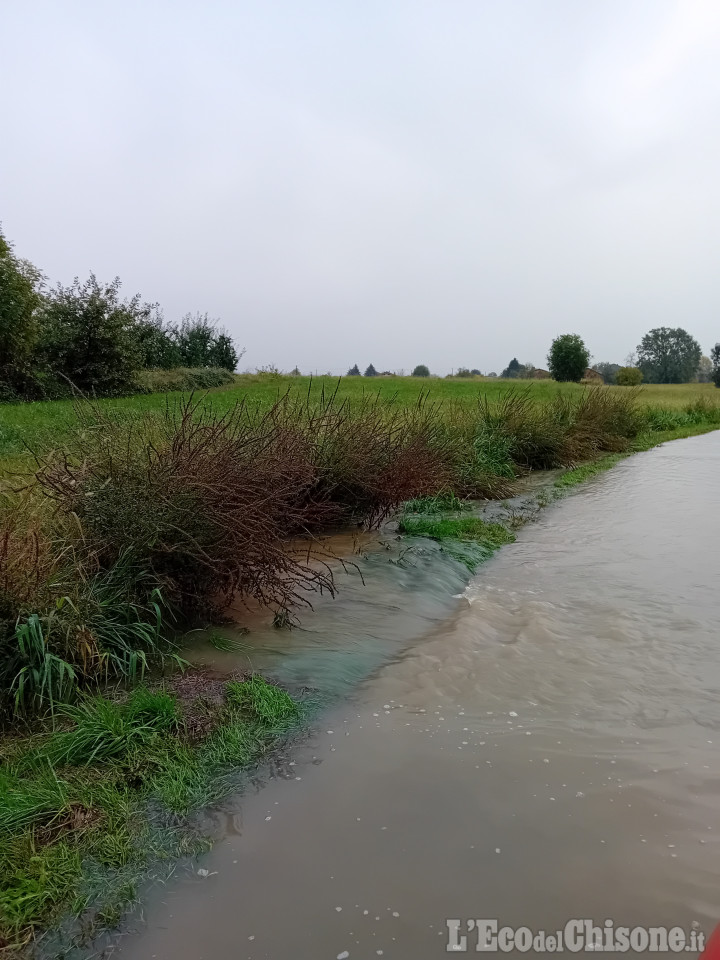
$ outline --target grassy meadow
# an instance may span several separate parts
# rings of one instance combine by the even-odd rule
[[[468,379],[395,377],[310,377],[258,374],[235,376],[235,383],[201,392],[203,402],[222,414],[241,401],[268,408],[283,394],[317,400],[324,394],[336,393],[339,400],[358,401],[367,395],[378,396],[400,405],[411,406],[424,394],[432,404],[475,403],[480,397],[493,401],[512,390],[527,391],[533,402],[539,405],[551,403],[557,396],[578,397],[589,388],[582,385],[544,380],[527,381],[473,378]],[[74,401],[62,400],[0,405],[0,474],[24,459],[28,447],[44,449],[59,443],[77,424]],[[641,404],[658,408],[679,410],[701,399],[711,405],[720,404],[720,392],[711,384],[692,383],[677,385],[648,385],[637,388],[608,386],[602,388],[609,393],[627,394],[629,390],[636,394]],[[186,393],[176,392],[152,393],[99,401],[106,408],[120,414],[133,416],[162,411],[167,402],[178,402]]]

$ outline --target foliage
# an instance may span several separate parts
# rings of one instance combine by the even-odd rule
[[[698,382],[705,383],[712,382],[713,376],[713,366],[711,358],[703,355],[700,359],[698,367],[697,378]]]
[[[413,369],[412,374],[413,377],[430,377],[430,371],[427,365],[419,364]]]
[[[364,373],[364,377],[373,377],[378,375],[376,370],[373,364],[370,364],[366,369]]]
[[[513,358],[499,376],[504,379],[510,379],[519,378],[524,370],[523,365],[520,364],[517,358]]]
[[[602,376],[606,384],[615,384],[617,374],[621,367],[619,364],[604,362],[599,362],[594,365],[593,369]]]
[[[696,376],[702,353],[699,343],[686,331],[681,328],[660,327],[649,331],[643,338],[637,349],[638,360],[637,365],[642,370],[645,381],[649,383],[682,383],[692,381]]]
[[[131,389],[135,373],[141,367],[142,357],[135,333],[136,324],[147,317],[153,307],[141,303],[138,295],[127,301],[121,301],[119,277],[103,287],[92,273],[83,285],[77,279],[68,287],[59,286],[48,294],[42,312],[41,350],[44,359],[53,375],[63,378],[85,393],[114,394],[126,392]]]
[[[16,257],[10,244],[0,231],[0,399],[12,397],[15,392],[24,390],[31,378],[31,365],[38,335],[38,311],[42,301],[41,287],[42,275],[33,265]]]
[[[524,364],[519,363],[517,358],[513,358],[505,369],[500,375],[502,379],[532,379],[535,373],[535,369],[534,365],[530,363]],[[487,375],[493,377],[498,376],[494,372]],[[479,374],[479,371],[475,370],[470,372],[474,374]]]
[[[180,365],[188,367],[217,367],[234,371],[240,358],[235,349],[232,340],[224,330],[218,328],[217,321],[211,321],[207,313],[194,315],[188,314],[182,319],[180,326],[173,331],[173,336],[179,349]]]
[[[615,381],[618,386],[637,386],[641,384],[643,379],[643,372],[637,367],[628,366],[624,367],[619,367],[616,373]]]
[[[360,369],[356,363],[352,368],[349,369],[346,375],[349,376],[360,376],[361,374]]]
[[[720,388],[720,343],[718,343],[711,349],[712,375],[712,379],[716,387]]]
[[[589,360],[589,353],[581,337],[576,334],[565,334],[554,339],[547,357],[550,372],[554,380],[561,381],[579,382],[583,377],[588,366]]]
[[[473,376],[472,372],[469,368],[459,367],[455,373],[455,376],[459,378],[469,378]]]
[[[205,314],[188,315],[178,324],[166,324],[157,305],[142,303],[138,294],[128,300],[121,299],[119,278],[102,285],[93,274],[82,284],[77,277],[70,286],[43,291],[43,275],[31,264],[16,257],[11,246],[0,231],[0,400],[54,398],[71,395],[74,389],[97,395],[120,395],[134,392],[139,369],[172,369],[178,367],[219,368],[233,372],[240,358],[229,335]]]
[[[144,317],[139,318],[135,325],[135,335],[142,360],[141,364],[144,369],[163,369],[168,370],[182,366],[182,357],[174,326],[165,323],[161,313],[157,308],[151,308]]]

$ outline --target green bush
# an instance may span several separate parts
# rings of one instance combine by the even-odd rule
[[[127,301],[121,300],[119,278],[103,286],[92,273],[83,285],[76,279],[68,288],[60,285],[47,296],[42,310],[40,349],[43,360],[52,374],[90,395],[115,395],[131,392],[136,372],[142,365],[142,357],[136,335],[136,325],[151,308],[141,304],[138,295]]]
[[[615,375],[615,383],[620,386],[637,386],[641,384],[643,379],[643,372],[637,367],[626,366],[618,369]]]

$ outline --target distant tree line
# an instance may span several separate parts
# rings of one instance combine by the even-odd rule
[[[720,388],[720,344],[716,344],[710,352],[710,356],[703,356],[699,342],[682,328],[661,327],[650,330],[642,339],[635,352],[623,366],[605,362],[596,364],[594,369],[603,376],[606,383],[615,383],[619,385],[636,385],[640,383],[667,384],[694,382],[713,382]]]
[[[547,358],[549,370],[538,369],[531,363],[520,363],[515,356],[499,376],[505,379],[542,379],[551,377],[557,381],[577,382],[601,378],[605,383],[631,386],[643,383],[658,383],[713,382],[720,388],[720,343],[714,345],[709,356],[703,356],[699,343],[683,328],[661,328],[652,329],[644,336],[635,353],[623,364],[600,362],[590,369],[590,354],[582,338],[576,334],[563,334],[553,340]],[[348,376],[379,376],[376,368],[371,363],[362,375],[357,363],[348,372]],[[465,378],[482,375],[480,369],[461,367],[452,373],[454,377]],[[430,370],[427,365],[421,364],[412,369],[412,377],[430,377]],[[498,375],[492,372],[484,375],[491,378]]]
[[[143,303],[139,295],[123,300],[118,277],[108,284],[101,284],[93,273],[85,283],[76,278],[69,286],[46,287],[44,275],[28,261],[18,258],[6,238],[0,232],[0,399],[58,397],[73,388],[98,395],[114,395],[133,391],[137,373],[143,369],[171,369],[179,367],[235,369],[240,357],[230,336],[205,314],[186,315],[178,324],[166,323],[157,304]]]

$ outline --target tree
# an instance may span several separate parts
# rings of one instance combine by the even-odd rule
[[[364,376],[367,377],[374,377],[378,375],[376,370],[374,366],[370,364],[365,371]]]
[[[476,368],[471,369],[471,374],[474,376],[480,376],[482,375],[480,370]]]
[[[660,327],[649,331],[643,338],[637,349],[638,363],[646,381],[650,383],[683,383],[692,381],[696,376],[702,353],[700,345],[688,332],[681,328]]]
[[[643,379],[643,373],[639,368],[632,366],[619,367],[615,377],[615,383],[620,386],[635,386],[640,385]]]
[[[179,328],[175,328],[173,335],[177,342],[179,348],[180,364],[189,367],[221,367],[234,371],[240,358],[244,354],[244,350],[238,354],[230,337],[218,324],[218,320],[210,320],[208,314],[186,314],[181,321]]]
[[[459,378],[470,378],[473,374],[469,368],[460,367],[456,372],[455,376]]]
[[[712,349],[710,354],[713,370],[712,378],[714,383],[717,388],[720,388],[720,343],[716,343]]]
[[[501,374],[501,378],[517,378],[521,369],[521,366],[517,358],[513,358],[505,369]]]
[[[103,287],[92,273],[84,285],[76,278],[72,285],[67,287],[60,285],[47,296],[42,313],[41,346],[42,354],[51,372],[66,378],[81,390],[101,394],[122,393],[131,387],[135,373],[142,365],[143,356],[138,341],[136,328],[139,321],[146,320],[151,307],[141,304],[139,294],[128,301],[121,301],[119,277]]]
[[[565,334],[554,339],[547,357],[550,373],[555,381],[568,382],[579,382],[583,377],[588,366],[590,355],[581,337],[576,334]]]
[[[347,376],[360,376],[361,374],[360,369],[356,363],[353,367],[348,370]]]
[[[713,367],[712,360],[708,357],[703,355],[700,359],[697,375],[698,382],[707,383],[712,382],[713,376]]]
[[[412,374],[413,377],[430,377],[430,371],[427,365],[419,364],[413,369]]]
[[[619,364],[604,362],[599,362],[594,365],[593,369],[602,376],[606,384],[614,384],[616,381],[616,376],[621,367]]]
[[[235,372],[239,358],[232,339],[226,332],[221,332],[216,335],[214,343],[211,346],[209,355],[210,365],[216,367],[229,370],[231,372]]]
[[[42,302],[42,274],[31,264],[15,257],[11,245],[0,231],[0,397],[4,389],[12,394],[15,390],[22,391],[31,373],[31,363],[38,336],[38,310]]]
[[[136,323],[135,332],[142,359],[142,367],[150,369],[171,369],[181,365],[181,357],[180,348],[176,334],[176,328],[165,324],[162,315],[158,309]]]

